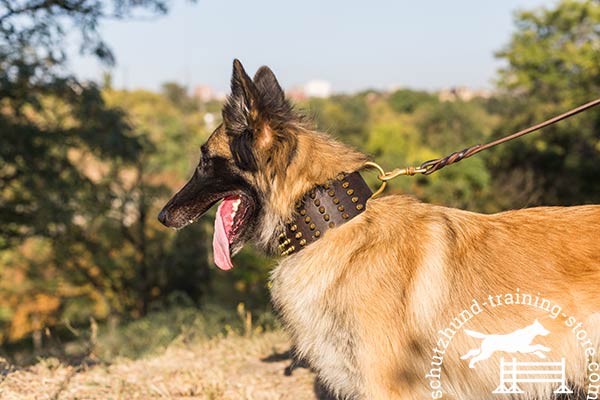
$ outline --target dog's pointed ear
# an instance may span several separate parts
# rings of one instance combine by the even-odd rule
[[[262,66],[256,73],[253,80],[260,95],[267,109],[274,107],[280,107],[285,101],[285,97],[284,92],[271,69],[266,66]]]
[[[253,81],[247,74],[239,60],[235,59],[233,63],[233,71],[231,81],[231,93],[228,97],[223,112],[223,118],[229,130],[235,132],[242,132],[248,126],[252,125],[253,120],[258,116],[258,106],[259,98],[258,91]]]
[[[267,67],[261,67],[257,72],[253,80],[247,75],[242,65],[238,60],[234,60],[230,94],[223,109],[223,120],[226,129],[231,138],[230,146],[235,163],[241,170],[254,171],[258,169],[258,155],[269,151],[281,142],[291,140],[284,133],[290,122],[295,120],[292,106],[286,99],[283,91],[272,71]]]
[[[228,96],[222,112],[223,120],[227,131],[231,138],[230,146],[233,158],[237,166],[243,170],[256,171],[257,167],[256,155],[253,148],[255,140],[255,133],[259,128],[260,124],[259,119],[259,96],[258,91],[252,79],[248,76],[239,60],[235,59],[233,63],[233,71],[231,81],[231,94]]]

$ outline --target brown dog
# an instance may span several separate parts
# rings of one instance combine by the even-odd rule
[[[600,330],[600,206],[546,207],[484,215],[421,203],[411,198],[395,195],[370,200],[359,175],[352,173],[364,167],[367,156],[320,133],[312,131],[292,109],[271,70],[262,66],[251,80],[236,59],[232,79],[232,91],[223,110],[223,122],[202,147],[201,160],[191,180],[166,205],[158,218],[169,227],[180,228],[202,216],[211,206],[223,199],[215,221],[214,262],[223,269],[232,268],[231,257],[249,240],[268,253],[285,255],[272,274],[272,298],[301,356],[307,359],[332,391],[343,399],[410,399],[443,398],[465,399],[510,398],[545,399],[578,390],[597,399],[600,377],[597,372]],[[509,394],[492,395],[494,390]]]

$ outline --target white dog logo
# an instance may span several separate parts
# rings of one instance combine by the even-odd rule
[[[551,333],[536,319],[533,324],[508,334],[501,335],[493,334],[486,334],[466,329],[464,330],[468,335],[479,339],[483,339],[479,348],[473,349],[460,358],[464,360],[473,357],[468,365],[472,369],[477,362],[488,359],[495,351],[502,351],[512,353],[518,352],[521,353],[532,353],[541,358],[547,358],[543,352],[547,352],[552,349],[539,344],[530,344],[537,335],[545,336]]]

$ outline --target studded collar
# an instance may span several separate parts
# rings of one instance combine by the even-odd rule
[[[286,223],[286,231],[279,236],[279,251],[283,257],[299,251],[321,237],[328,229],[332,229],[345,223],[363,212],[366,208],[366,203],[372,194],[371,190],[358,172],[353,172],[348,174],[341,173],[334,179],[322,185],[318,185],[306,193],[295,206],[294,218]]]

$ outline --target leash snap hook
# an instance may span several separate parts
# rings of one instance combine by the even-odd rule
[[[365,163],[365,167],[371,167],[377,169],[379,172],[378,178],[382,183],[380,187],[370,198],[374,198],[380,194],[384,191],[387,185],[387,181],[391,180],[399,176],[403,175],[407,175],[412,176],[418,174],[426,173],[430,166],[411,167],[401,168],[397,168],[391,171],[387,172],[378,164],[374,162],[369,161]]]
[[[387,178],[385,170],[378,164],[374,162],[368,161],[363,166],[368,168],[368,167],[377,169],[379,173],[378,178],[381,182],[382,182],[380,187],[370,196],[370,200],[376,197],[382,193],[385,189],[387,185],[387,181],[391,178]]]

